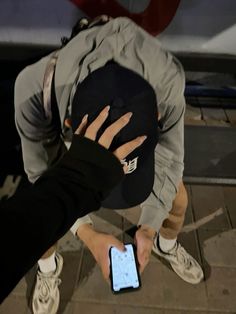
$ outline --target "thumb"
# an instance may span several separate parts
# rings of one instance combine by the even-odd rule
[[[121,251],[125,251],[126,249],[124,243],[123,243],[117,239],[115,238],[114,238],[111,244],[111,246],[115,247],[116,248]]]
[[[109,281],[110,269],[110,262],[108,258],[107,258],[101,266],[102,273],[105,280],[108,281]]]

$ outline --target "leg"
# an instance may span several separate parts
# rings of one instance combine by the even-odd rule
[[[164,220],[163,224],[160,230],[157,238],[154,242],[153,251],[158,255],[162,257],[170,263],[174,271],[184,280],[189,283],[196,284],[200,282],[203,278],[203,272],[200,266],[194,258],[186,252],[186,251],[180,244],[177,240],[177,237],[181,230],[183,225],[188,201],[187,193],[185,187],[181,181],[178,191],[168,218]]]
[[[182,181],[179,186],[177,194],[175,199],[173,202],[172,208],[169,214],[169,217],[165,220],[164,221],[160,231],[161,236],[166,239],[173,239],[177,238],[178,235],[182,228],[184,222],[185,216],[186,211],[188,203],[188,198],[186,190]]]

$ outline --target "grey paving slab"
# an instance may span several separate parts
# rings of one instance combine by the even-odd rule
[[[119,212],[120,211],[114,211],[110,209],[101,208],[100,210],[91,214],[91,217],[94,223],[94,225],[96,229],[102,232],[106,232],[115,235],[113,236],[118,236],[122,235],[123,218]]]
[[[192,195],[192,204],[195,217],[196,220],[203,218],[213,213],[218,209],[221,208],[225,209],[224,197],[223,190],[221,186],[205,186],[191,185]],[[227,230],[231,227],[228,219],[226,209],[222,214],[216,217],[209,222],[200,227],[206,229],[216,229]]]
[[[185,113],[184,120],[185,124],[191,123],[192,120],[201,120],[201,111],[199,107],[195,107],[187,104]]]
[[[96,265],[87,280],[81,283],[76,290],[73,296],[73,302],[89,302],[90,299],[93,302],[104,304],[136,305],[138,307],[142,307],[147,306],[161,308],[192,309],[196,309],[200,310],[207,309],[207,301],[204,282],[195,286],[186,283],[179,278],[173,271],[168,269],[165,265],[161,265],[151,262],[146,269],[142,277],[143,288],[138,292],[115,296],[111,294],[109,286],[104,282],[100,271]]]
[[[205,258],[211,266],[236,268],[236,229],[232,229],[218,234],[205,240],[204,243],[203,249]]]
[[[228,312],[216,311],[218,312],[214,311],[205,311],[199,310],[201,311],[187,310],[182,310],[178,311],[174,310],[164,310],[164,314],[211,314],[209,313],[214,314],[234,314],[236,313],[232,313],[227,311]]]
[[[228,211],[230,217],[230,221],[232,225],[232,227],[236,228],[236,187],[225,187],[223,188],[224,198],[225,204]]]
[[[236,291],[236,268],[213,267],[212,270],[210,279],[206,281],[207,292],[208,298],[208,309],[214,311],[227,311],[236,312],[236,297],[235,299]]]
[[[164,310],[164,314],[209,314],[209,312],[205,311],[200,311],[184,310]]]
[[[20,297],[26,297],[27,289],[27,284],[26,279],[27,278],[23,277],[11,293],[12,294],[15,296]]]
[[[61,300],[65,301],[70,300],[72,296],[77,283],[77,279],[79,274],[81,264],[82,252],[82,248],[81,250],[75,253],[65,252],[62,255],[64,260],[62,272],[60,277],[62,281],[60,287],[60,292]]]
[[[108,284],[104,280],[102,276],[101,272],[97,265],[96,265],[91,272],[89,267],[90,274],[89,276],[83,275],[84,271],[87,275],[87,261],[82,268],[82,277],[86,278],[85,280],[81,281],[76,290],[72,298],[73,302],[83,301],[84,302],[95,302],[101,304],[108,304],[125,305],[141,307],[146,307],[144,306],[159,308],[163,307],[163,293],[162,284],[163,280],[162,276],[163,270],[166,266],[155,263],[149,263],[142,276],[142,287],[139,291],[135,292],[117,295],[113,295]]]
[[[31,298],[35,282],[37,266],[35,265],[21,280],[15,288],[11,293],[12,296],[16,296],[16,297],[20,296],[24,297],[28,305],[29,304],[31,303]]]
[[[136,207],[132,207],[128,209],[120,210],[116,211],[119,213],[131,223],[136,225],[137,224],[141,213],[141,209],[140,206],[134,206]]]
[[[228,119],[223,109],[219,108],[202,108],[203,118],[203,120],[205,120],[207,125],[226,126],[228,125],[227,121]]]
[[[60,252],[75,252],[80,251],[83,245],[82,242],[69,231],[59,240],[57,246],[57,250]]]
[[[23,297],[15,297],[11,295],[9,297],[4,300],[4,301],[0,306],[0,314],[19,314],[25,314],[27,311],[27,302],[25,298]]]
[[[60,304],[57,314],[73,314],[74,312],[74,304],[71,302],[65,302],[61,301]],[[81,312],[77,312],[77,314],[79,313]]]
[[[122,215],[123,219],[123,226],[124,230],[128,229],[131,225],[137,225],[138,223],[141,212],[141,210],[140,206],[135,206],[137,207],[128,208],[130,209],[121,210],[118,212]]]
[[[232,127],[233,125],[235,128],[236,124],[236,110],[234,109],[226,109],[225,112],[229,121],[230,121]]]
[[[71,314],[75,313],[73,311],[74,306],[72,302],[70,302],[60,301],[59,308],[57,312],[57,314]],[[26,314],[33,314],[32,308],[28,306]],[[21,314],[20,312],[19,314]]]
[[[79,303],[75,303],[74,310],[74,314],[82,313],[85,314],[89,314],[93,313],[100,314],[148,314],[164,314],[164,310],[155,308],[142,307],[138,306],[138,308],[134,303],[133,306],[128,306],[112,304],[112,305],[107,304],[91,303],[77,302]]]
[[[93,213],[93,217],[96,216],[101,218],[105,221],[117,227],[117,228],[121,228],[122,224],[122,218],[119,212],[121,211],[117,210],[113,210],[105,208],[101,208],[100,210]]]
[[[210,270],[209,268],[211,267],[207,259],[206,259],[204,250],[205,246],[205,242],[217,236],[222,233],[222,230],[212,229],[209,230],[200,228],[197,232],[199,241],[199,246],[203,260],[203,265],[207,273],[207,279],[210,275],[211,268]]]
[[[228,121],[217,120],[211,119],[207,119],[209,120],[205,120],[207,126],[211,126],[224,127],[231,127],[230,123],[226,122]]]
[[[185,282],[175,274],[171,269],[165,268],[163,270],[162,277],[163,281],[161,283],[164,295],[164,307],[167,309],[192,310],[196,310],[200,311],[207,310],[207,297],[205,285],[205,282],[201,282],[200,284],[194,285]]]
[[[185,119],[185,125],[195,125],[199,126],[197,125],[202,126],[206,126],[206,121],[202,120],[198,120],[192,119],[191,120],[187,120],[187,122]]]
[[[123,237],[123,241],[127,243],[128,242],[133,242],[137,226],[141,212],[141,208],[138,206],[127,209],[119,211],[123,218],[123,228],[124,232]]]

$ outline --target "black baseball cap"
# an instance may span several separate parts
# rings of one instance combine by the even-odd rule
[[[103,207],[114,209],[124,209],[138,205],[144,201],[148,197],[152,190],[154,181],[154,151],[157,144],[159,135],[157,101],[155,92],[151,85],[138,74],[112,61],[110,61],[104,66],[90,73],[77,87],[72,103],[72,110],[71,115],[73,132],[75,130],[85,114],[88,114],[88,125],[92,122],[106,105],[110,105],[109,116],[97,135],[98,139],[107,127],[127,112],[133,112],[130,122],[115,136],[109,150],[113,151],[118,147],[127,142],[141,135],[148,135],[144,143],[125,158],[124,162],[128,167],[128,172],[124,177],[121,183],[113,189],[109,195],[102,203]]]

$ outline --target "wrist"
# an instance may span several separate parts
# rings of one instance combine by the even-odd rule
[[[154,239],[157,233],[156,230],[151,227],[147,225],[140,225],[139,228],[139,230],[145,233],[146,235],[147,233],[147,236],[153,239]]]
[[[92,224],[88,223],[87,223],[80,225],[78,228],[76,233],[78,237],[79,237],[81,241],[85,243],[87,246],[87,242],[91,239],[95,232],[95,231]]]

